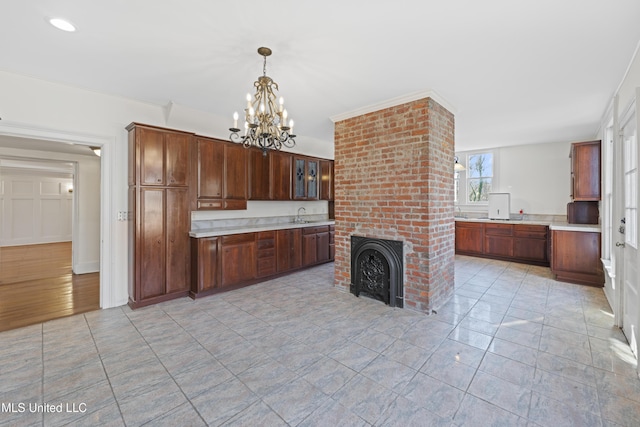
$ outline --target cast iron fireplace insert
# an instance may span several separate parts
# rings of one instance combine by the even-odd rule
[[[384,302],[389,306],[403,308],[403,242],[357,236],[351,236],[351,277],[350,292],[359,297],[361,293]]]

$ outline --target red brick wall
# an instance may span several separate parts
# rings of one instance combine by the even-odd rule
[[[453,180],[454,148],[454,116],[432,99],[425,98],[335,123],[335,214],[336,226],[335,285],[349,292],[350,278],[350,235],[404,241],[404,289],[405,307],[429,313],[444,304],[454,292],[454,187]]]

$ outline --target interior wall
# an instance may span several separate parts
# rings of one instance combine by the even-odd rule
[[[3,167],[0,159],[0,246],[12,246],[64,242],[72,241],[73,190],[73,178],[71,174],[51,171]]]
[[[526,214],[561,215],[566,215],[566,206],[570,199],[570,183],[571,165],[569,157],[571,142],[558,142],[552,143],[511,146],[492,149],[496,159],[495,181],[492,192],[507,192],[511,194],[511,213],[516,214],[522,209]],[[487,211],[487,205],[469,205],[462,202],[457,205],[464,211]],[[463,186],[466,178],[466,171],[460,174],[460,185]],[[466,152],[456,152],[462,161],[466,162]]]

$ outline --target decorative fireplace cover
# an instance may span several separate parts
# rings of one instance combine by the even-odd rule
[[[358,297],[362,293],[380,300],[393,307],[403,308],[403,242],[357,236],[351,236],[351,277],[350,292]]]

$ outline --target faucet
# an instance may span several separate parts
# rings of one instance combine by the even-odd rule
[[[297,215],[294,221],[296,223],[302,223],[303,221],[300,216],[300,212],[303,211],[303,213],[306,213],[306,209],[304,207],[300,207],[297,212]]]

